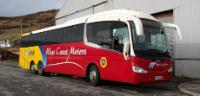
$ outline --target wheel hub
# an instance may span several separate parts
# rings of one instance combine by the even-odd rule
[[[95,71],[91,71],[89,76],[90,78],[90,80],[95,80],[96,78],[96,72]]]

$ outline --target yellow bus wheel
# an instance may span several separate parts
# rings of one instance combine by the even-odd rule
[[[34,62],[31,62],[30,64],[30,68],[29,69],[32,74],[37,74],[37,72],[35,68],[35,66],[36,66]]]

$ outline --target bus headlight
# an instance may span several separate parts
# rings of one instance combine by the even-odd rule
[[[137,73],[141,73],[146,74],[147,72],[147,71],[140,67],[136,66],[132,66],[132,70]]]
[[[168,70],[168,72],[172,72],[173,70],[173,68],[171,66]]]

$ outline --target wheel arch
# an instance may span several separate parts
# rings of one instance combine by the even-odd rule
[[[30,70],[31,64],[35,64],[34,60],[30,60],[29,67],[28,67]]]
[[[37,64],[42,63],[43,64],[42,60],[39,60]]]

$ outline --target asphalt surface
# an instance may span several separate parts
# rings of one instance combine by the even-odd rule
[[[178,87],[180,91],[185,93],[188,94],[192,95],[193,96],[200,96],[200,80],[190,80],[192,81],[188,81],[180,84],[179,85]]]
[[[189,96],[185,94],[180,92],[177,87],[181,82],[176,80],[173,80],[169,82],[165,83],[154,84],[144,85],[132,85],[121,83],[104,81],[103,84],[97,87],[94,87],[87,83],[85,79],[75,79],[70,76],[66,76],[61,75],[57,76],[51,76],[45,77],[32,74],[29,72],[25,70],[20,69],[18,66],[18,62],[9,61],[5,62],[1,62],[0,65],[0,96]]]

